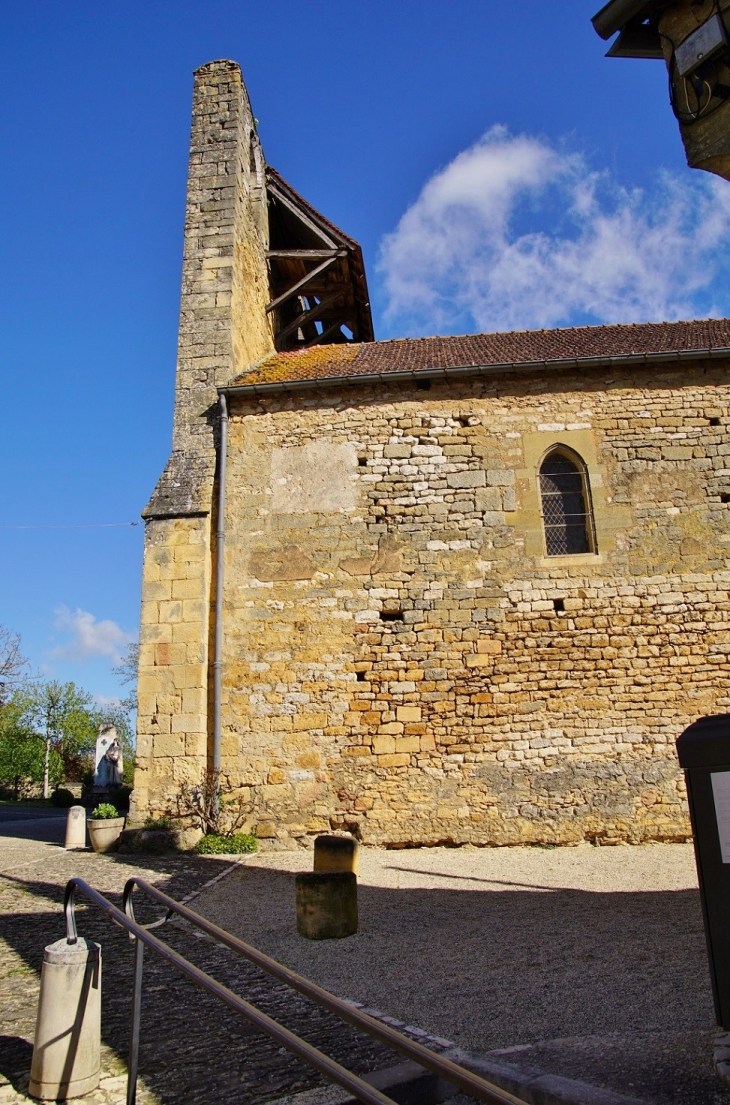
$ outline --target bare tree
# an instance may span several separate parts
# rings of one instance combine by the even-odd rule
[[[133,684],[127,697],[121,700],[121,705],[128,711],[137,710],[137,687],[140,644],[132,641],[128,646],[118,665],[112,667],[112,673],[118,676],[123,684]]]
[[[248,804],[239,796],[221,797],[222,784],[220,771],[208,770],[199,785],[183,784],[177,799],[177,816],[183,819],[190,820],[205,834],[229,836],[236,832],[242,825],[249,811]]]
[[[21,682],[28,666],[28,662],[20,650],[20,635],[5,627],[0,624],[0,706],[4,705],[15,687]]]

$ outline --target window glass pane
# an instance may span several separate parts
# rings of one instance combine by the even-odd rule
[[[539,477],[547,555],[567,555],[590,552],[589,520],[582,473],[568,457],[558,451],[549,455],[542,464]]]

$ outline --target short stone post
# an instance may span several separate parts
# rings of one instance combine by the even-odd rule
[[[357,874],[358,869],[359,845],[356,839],[350,836],[323,835],[316,838],[314,844],[314,856],[313,871],[318,872],[353,872]]]
[[[65,840],[64,848],[69,849],[86,849],[86,811],[84,807],[79,805],[73,805],[68,811]]]
[[[69,944],[65,938],[47,946],[44,951],[35,1038],[28,1092],[34,1097],[44,1100],[55,1100],[80,1097],[96,1089],[100,1079],[101,987],[101,950],[99,944],[80,937],[76,944]]]
[[[297,931],[303,937],[314,940],[343,938],[355,934],[358,928],[357,879],[354,872],[336,871],[315,871],[296,874],[296,903]]]

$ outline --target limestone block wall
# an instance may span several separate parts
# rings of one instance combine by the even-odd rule
[[[182,782],[197,783],[206,770],[208,738],[208,645],[210,588],[210,517],[162,519],[147,527],[145,544],[138,685],[138,732],[132,816],[161,815],[175,808],[175,797]]]
[[[441,842],[488,844],[685,838],[689,829],[673,741],[700,714],[729,710],[730,526],[730,403],[726,364],[697,362],[672,371],[640,370],[433,381],[429,389],[397,384],[234,401],[230,431],[226,556],[223,769],[232,785],[242,788],[260,835],[279,847],[332,827],[349,827],[365,841],[400,845]],[[598,544],[595,553],[561,557],[545,556],[536,476],[540,457],[557,442],[580,453],[588,468]]]

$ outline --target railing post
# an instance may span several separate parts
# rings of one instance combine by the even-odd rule
[[[138,937],[135,941],[134,966],[133,970],[134,976],[132,1007],[132,1015],[128,1066],[127,1105],[135,1105],[138,1071],[141,1006],[144,951],[144,944]]]

